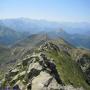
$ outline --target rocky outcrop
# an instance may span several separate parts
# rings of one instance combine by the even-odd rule
[[[40,46],[40,50],[42,51],[47,50],[53,50],[58,52],[59,51],[60,51],[59,47],[56,45],[50,42],[45,42],[44,44]]]
[[[17,90],[21,89],[19,90],[58,90],[63,89],[63,85],[62,87],[63,84],[59,76],[54,62],[48,59],[47,58],[45,55],[46,54],[40,53],[36,54],[35,54],[27,58],[24,58],[22,62],[17,65],[15,69],[9,71],[8,74],[6,74],[4,79],[2,81],[2,88],[4,88],[8,86],[10,88],[12,88]]]
[[[78,64],[79,64],[83,72],[86,76],[86,81],[90,86],[90,56],[87,54],[83,54],[78,60]]]
[[[62,80],[60,76],[60,72],[59,74],[57,70],[56,64],[52,58],[48,57],[46,53],[44,52],[48,50],[49,50],[57,52],[57,55],[59,51],[60,53],[61,48],[54,44],[50,42],[46,42],[43,46],[42,44],[38,50],[38,52],[34,52],[31,56],[31,54],[29,55],[21,61],[20,59],[21,62],[17,64],[15,68],[10,70],[9,71],[5,76],[1,83],[1,90],[8,88],[10,90],[10,89],[13,90],[85,90],[82,88],[75,88],[71,85],[65,85],[65,84]],[[63,50],[63,51],[68,53],[68,49],[67,49]],[[66,53],[65,54],[66,56]]]

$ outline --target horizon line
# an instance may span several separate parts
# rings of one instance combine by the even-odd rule
[[[90,22],[86,21],[63,21],[51,20],[43,19],[35,18],[23,17],[12,17],[10,18],[0,18],[0,20],[5,20],[16,19],[20,19],[24,20],[25,19],[30,20],[43,21],[56,23],[90,23]]]

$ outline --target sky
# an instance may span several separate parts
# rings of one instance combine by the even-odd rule
[[[69,22],[90,22],[90,0],[0,0],[0,19],[13,18],[19,18],[21,17],[33,19],[42,19],[50,21]]]

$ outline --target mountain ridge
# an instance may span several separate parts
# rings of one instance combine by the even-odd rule
[[[29,52],[19,61],[21,64],[17,63],[16,64],[15,68],[11,70],[7,75],[6,73],[6,76],[11,75],[12,79],[10,79],[10,83],[8,84],[12,85],[13,88],[20,88],[20,90],[24,89],[28,87],[29,84],[29,87],[30,85],[29,90],[31,86],[31,90],[35,90],[40,90],[40,88],[48,88],[48,90],[50,90],[50,88],[57,88],[57,90],[60,90],[60,88],[63,88],[63,90],[67,90],[67,88],[72,88],[72,90],[89,90],[90,88],[86,81],[87,77],[86,79],[85,72],[87,72],[88,67],[87,66],[84,73],[82,68],[81,70],[82,65],[80,64],[81,62],[81,58],[79,57],[76,62],[76,59],[79,55],[80,57],[78,49],[73,47],[69,45],[65,42],[64,43],[63,39],[59,39],[61,40],[48,40],[43,43],[41,43],[40,47],[36,47],[36,49],[34,46],[34,50],[30,53]],[[20,77],[25,77],[23,76],[27,74],[24,72],[28,72],[26,70],[29,69],[27,64],[29,64],[31,69],[36,68],[35,69],[37,72],[39,67],[40,68],[42,66],[38,66],[35,68],[37,62],[37,65],[39,61],[45,62],[41,65],[44,65],[46,62],[49,63],[47,60],[51,60],[49,61],[53,63],[55,63],[57,71],[60,76],[59,77],[60,78],[62,83],[58,88],[58,86],[50,87],[52,86],[48,87],[50,86],[44,87],[44,86],[42,87],[38,86],[38,84],[34,83],[38,81],[36,80],[39,80],[38,83],[41,83],[46,76],[43,77],[42,75],[47,75],[48,73],[45,71],[45,73],[43,74],[40,74],[42,73],[44,72],[41,70],[41,73],[39,74],[38,72],[38,74],[34,72],[30,69],[30,73],[33,73],[34,76],[35,74],[35,78],[34,80],[36,81],[34,81],[30,79],[32,83],[31,85],[28,80],[25,85],[26,86],[23,86],[25,81],[23,83],[21,79],[20,81]],[[25,65],[22,67],[25,67],[28,69],[23,68],[25,69],[21,68],[21,69],[18,74],[14,74],[13,71],[17,72],[17,67],[18,69],[17,65],[21,65],[19,66],[21,67],[23,63]],[[50,67],[46,64],[45,68],[46,68],[45,70],[49,70],[47,68],[52,68],[51,71],[55,69],[56,68],[52,66],[52,63]],[[9,73],[13,73],[13,75],[16,75],[15,78]],[[5,84],[5,83],[7,80],[8,79],[4,79],[3,83]],[[47,61],[42,61],[41,57],[43,57],[43,60],[45,60]],[[18,78],[19,73],[21,75],[23,75]],[[80,48],[80,54],[83,55],[81,54],[82,50]],[[80,59],[80,63],[76,63],[79,61]],[[22,83],[22,86],[20,86],[20,83]],[[53,74],[50,74],[50,78],[52,75]],[[32,60],[36,60],[32,62],[31,62]],[[37,89],[35,89],[35,86],[37,87]],[[48,58],[46,59],[45,58],[46,56]],[[33,65],[33,67],[30,66]],[[26,71],[23,71],[24,69]],[[57,78],[57,77],[55,74],[56,78]],[[32,76],[28,77],[31,78],[31,77]],[[42,77],[42,79],[39,78]],[[32,58],[37,58],[35,59]],[[36,59],[39,58],[38,60]],[[87,58],[85,59],[88,60]],[[51,81],[50,83],[52,84]],[[64,84],[65,86],[62,85]],[[86,57],[88,56],[84,56]],[[28,73],[27,75],[29,75]],[[32,77],[34,77],[33,75]],[[35,85],[34,87],[33,85]],[[75,51],[77,52],[74,52]],[[41,56],[38,56],[39,55]],[[29,63],[30,62],[32,63]],[[55,84],[55,81],[54,82]],[[71,86],[68,86],[69,85]]]

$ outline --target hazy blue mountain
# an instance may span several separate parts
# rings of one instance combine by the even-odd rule
[[[80,22],[74,23],[69,22],[65,23],[62,23],[62,28],[67,32],[71,34],[83,34],[89,32],[90,32],[90,23],[86,22]]]
[[[0,25],[0,44],[5,45],[11,45],[18,41],[19,40],[24,39],[22,38],[26,37],[26,33],[24,33],[18,32],[10,28],[3,25]]]
[[[16,32],[22,32],[27,33],[24,35],[23,36],[24,38],[25,36],[25,35],[28,36],[32,34],[35,34],[43,32],[48,34],[48,35],[54,39],[60,37],[64,39],[70,43],[76,46],[77,47],[79,47],[90,48],[90,23],[86,22],[75,23],[69,22],[51,22],[43,20],[35,20],[24,18],[20,18],[16,19],[10,19],[0,20],[0,24],[12,29],[13,30]],[[16,40],[17,40],[16,37],[18,38],[19,36],[21,37],[22,35],[19,33],[19,35],[16,35],[16,33],[13,37],[13,38],[10,39],[9,37],[9,39],[7,38],[3,40],[4,39],[0,39],[1,40],[5,42],[6,44],[8,40],[8,43],[13,42]],[[11,31],[10,29],[9,33]],[[4,41],[5,40],[7,41]]]
[[[67,32],[71,34],[76,34],[74,33],[83,34],[89,32],[90,32],[90,23],[86,22],[74,22],[76,23],[72,22],[52,22],[44,20],[34,20],[26,18],[20,18],[16,19],[8,19],[0,20],[0,24],[1,23],[17,31],[27,31],[31,33],[36,33],[42,31],[50,31],[62,28]]]
[[[84,48],[89,48],[90,50],[90,35],[88,34],[70,34],[61,29],[60,31],[59,29],[57,33],[57,31],[53,31],[48,33],[49,36],[54,39],[61,38],[62,38],[71,44],[77,47]]]
[[[90,50],[90,36],[88,35],[83,35],[75,34],[71,35],[72,36],[68,39],[66,40],[71,43],[77,47],[85,48],[89,48]]]

